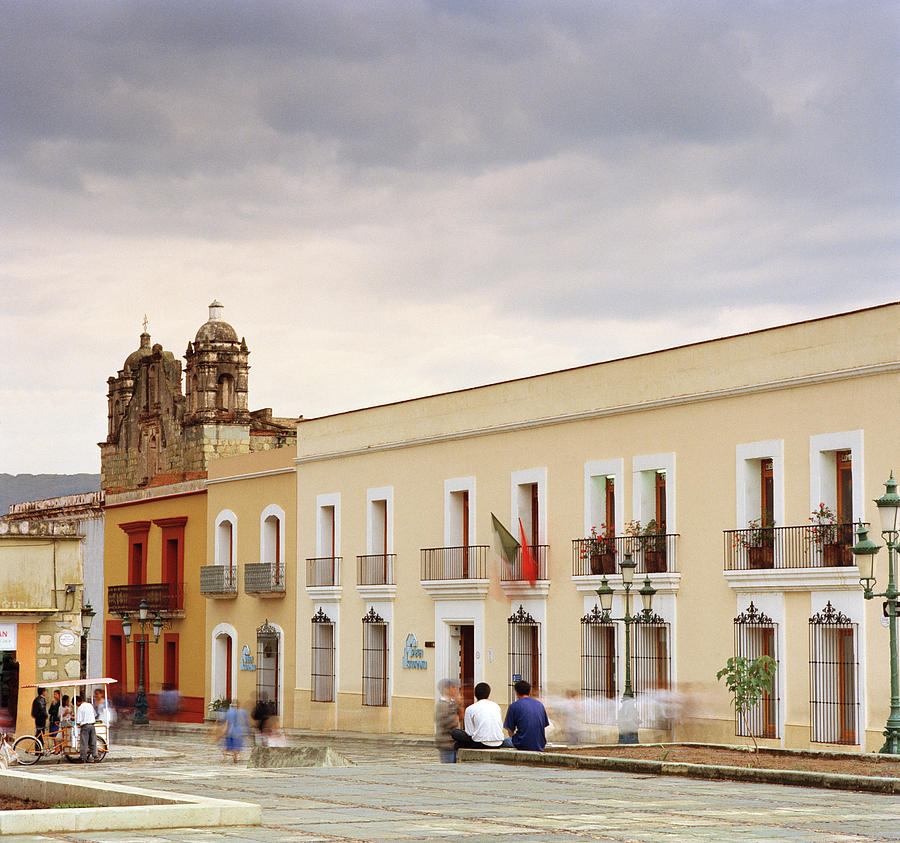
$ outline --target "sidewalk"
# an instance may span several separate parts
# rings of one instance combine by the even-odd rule
[[[787,786],[708,781],[573,769],[548,769],[469,762],[455,765],[438,765],[436,752],[424,736],[393,736],[300,732],[291,735],[292,743],[329,743],[356,762],[351,767],[248,769],[246,749],[240,764],[226,763],[202,727],[183,727],[166,736],[152,727],[142,733],[139,747],[122,746],[122,752],[135,752],[135,762],[84,766],[69,764],[54,768],[51,774],[258,803],[262,808],[262,826],[213,829],[167,829],[150,838],[146,832],[108,832],[4,838],[4,843],[43,841],[173,841],[177,843],[256,841],[392,840],[502,840],[511,835],[531,841],[571,841],[597,838],[610,841],[793,841],[797,843],[858,843],[900,839],[900,799],[878,794],[821,791]]]

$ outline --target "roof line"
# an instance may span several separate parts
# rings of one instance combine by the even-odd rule
[[[464,393],[481,389],[576,371],[602,365],[630,360],[737,338],[848,316],[894,306],[900,304],[899,300],[854,310],[796,321],[787,323],[683,344],[570,367],[538,373],[451,390],[412,397],[384,403],[365,406],[309,418],[300,417],[299,423],[329,419],[364,411],[396,406],[422,400]]]

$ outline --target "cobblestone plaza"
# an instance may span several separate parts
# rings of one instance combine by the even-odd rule
[[[332,744],[355,762],[354,767],[247,769],[245,757],[238,765],[223,762],[221,754],[197,732],[155,737],[139,747],[117,746],[114,753],[134,760],[91,765],[43,765],[34,769],[51,774],[260,803],[263,809],[261,827],[101,832],[6,837],[9,843],[44,840],[87,841],[204,841],[493,840],[559,841],[585,839],[612,841],[820,841],[830,843],[900,840],[900,802],[893,796],[763,785],[563,769],[543,769],[472,763],[440,765],[435,751],[420,741],[379,743],[375,740],[339,739]]]

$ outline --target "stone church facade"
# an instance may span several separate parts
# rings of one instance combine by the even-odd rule
[[[142,332],[138,349],[129,354],[118,374],[108,379],[108,429],[106,441],[101,442],[101,489],[112,493],[203,478],[209,461],[215,457],[283,447],[296,441],[296,419],[273,418],[271,410],[248,411],[249,350],[245,342],[223,318],[223,306],[215,300],[209,307],[209,320],[201,327],[185,352],[184,393],[182,389],[182,365],[172,352],[164,350],[160,344],[150,345],[150,334]]]

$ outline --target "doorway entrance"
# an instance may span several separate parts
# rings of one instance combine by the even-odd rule
[[[464,708],[474,703],[474,686],[475,660],[474,637],[474,624],[451,624],[450,676],[457,679],[460,684],[460,692]]]
[[[15,732],[16,725],[19,683],[19,664],[16,659],[16,651],[0,651],[0,731]]]

